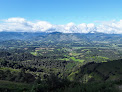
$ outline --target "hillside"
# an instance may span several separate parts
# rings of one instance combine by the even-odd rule
[[[79,92],[90,92],[90,86],[92,91],[93,92],[117,92],[119,85],[121,88],[122,82],[121,83],[122,75],[122,35],[118,34],[114,34],[92,33],[62,33],[58,32],[48,33],[39,33],[17,32],[19,33],[13,32],[0,32],[0,79],[2,84],[8,85],[12,84],[9,87],[1,86],[0,87],[3,91],[4,92],[7,88],[8,92],[13,92],[18,90],[18,92],[25,89],[30,92],[30,90],[33,92],[39,92],[40,90],[43,92],[47,91],[48,92],[72,92],[71,90]],[[23,84],[22,85],[22,89],[19,87],[21,87],[19,83],[27,83],[26,84],[27,88],[23,88]],[[19,89],[13,88],[13,86],[16,81]],[[31,89],[29,86],[29,84],[33,86]],[[103,87],[105,89],[100,89]],[[100,83],[99,85],[97,84]]]

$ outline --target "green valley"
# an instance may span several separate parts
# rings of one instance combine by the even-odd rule
[[[17,33],[1,32],[0,35],[5,36],[6,34],[6,39],[0,38],[0,88],[1,92],[57,92],[119,92],[119,88],[122,84],[122,35],[113,34],[93,33],[82,34],[74,33],[62,33],[58,32],[50,33]]]

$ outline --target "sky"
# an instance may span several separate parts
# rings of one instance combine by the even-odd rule
[[[19,30],[24,31],[49,31],[53,29],[57,31],[57,30],[65,32],[87,32],[95,30],[95,31],[104,32],[108,29],[108,32],[106,33],[122,33],[121,30],[122,32],[122,0],[0,0],[0,31],[21,31]],[[16,27],[16,28],[14,27],[15,25]],[[20,28],[23,27],[25,28]],[[101,30],[99,29],[102,28]],[[23,19],[23,23],[22,21]]]

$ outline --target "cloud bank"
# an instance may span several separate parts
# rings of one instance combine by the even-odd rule
[[[122,20],[118,21],[103,22],[96,26],[94,23],[86,24],[87,23],[82,23],[77,25],[73,23],[72,22],[65,25],[55,25],[45,21],[41,21],[33,22],[27,20],[23,18],[7,18],[9,19],[2,20],[2,22],[0,24],[0,29],[1,33],[3,31],[12,32],[10,31],[15,32],[56,32],[71,33],[84,33],[95,32],[99,32],[111,34],[113,33],[116,34],[122,34]]]

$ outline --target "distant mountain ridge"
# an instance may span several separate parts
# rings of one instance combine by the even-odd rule
[[[116,42],[121,43],[122,41],[122,34],[113,34],[97,33],[98,32],[92,33],[68,33],[54,32],[50,33],[40,32],[34,32],[36,33],[32,32],[0,32],[0,41],[13,40],[11,39],[18,40],[30,40],[45,41],[59,41],[57,42],[64,41],[77,41],[75,42],[82,41],[103,41]]]

